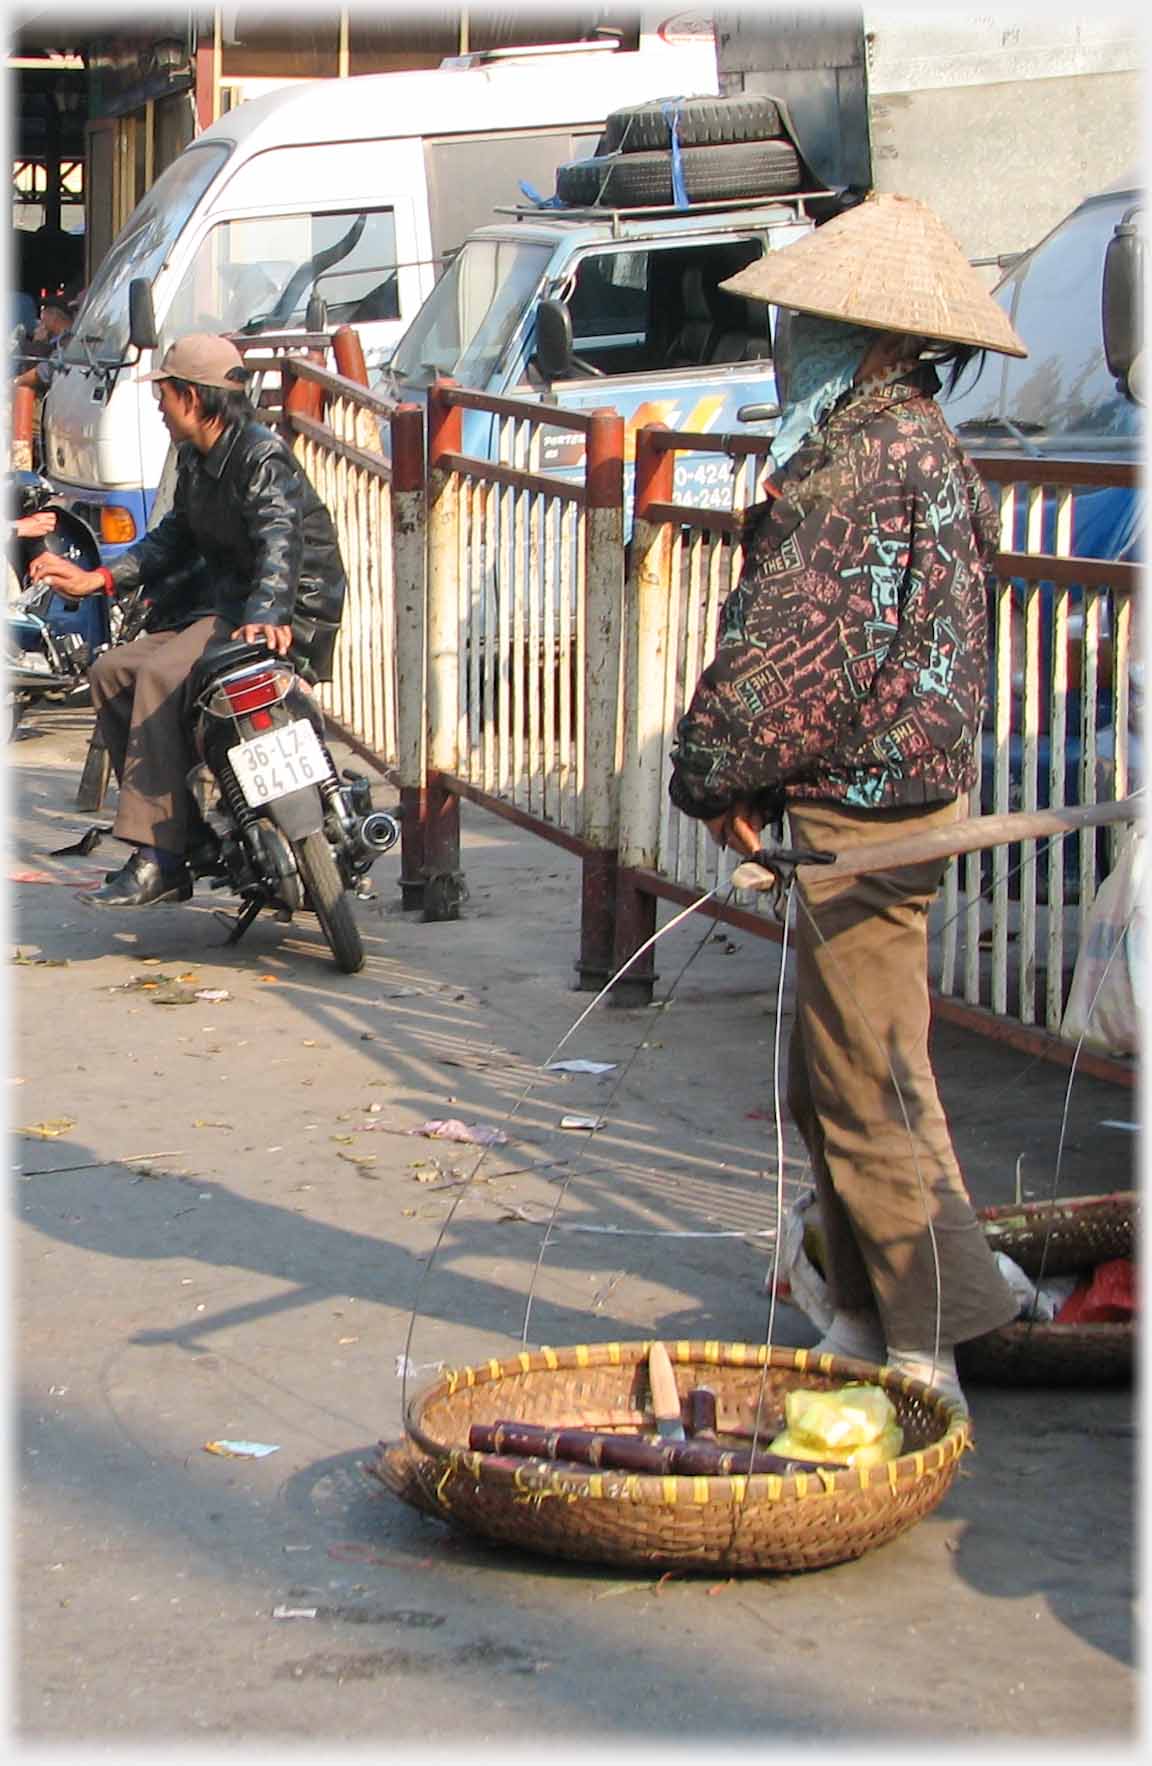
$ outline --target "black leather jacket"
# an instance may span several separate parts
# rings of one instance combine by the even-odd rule
[[[177,452],[177,478],[173,507],[157,526],[109,567],[117,591],[129,591],[142,584],[167,604],[163,623],[178,627],[213,611],[236,627],[249,623],[293,625],[293,657],[311,679],[330,679],[335,641],[347,583],[332,519],[288,447],[274,432],[252,419],[230,425],[206,455],[187,442]]]

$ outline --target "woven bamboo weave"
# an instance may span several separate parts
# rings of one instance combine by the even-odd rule
[[[1050,1323],[1022,1320],[956,1346],[957,1367],[963,1379],[982,1383],[1080,1386],[1131,1381],[1134,1368],[1136,1332],[1132,1323]],[[1136,1254],[1139,1219],[1139,1198],[1130,1191],[1110,1195],[994,1207],[979,1212],[993,1249],[1003,1251],[1031,1277],[1079,1274],[1104,1261]]]
[[[796,1388],[830,1389],[861,1378],[885,1387],[906,1437],[900,1458],[880,1466],[779,1477],[772,1475],[700,1477],[652,1476],[471,1452],[466,1446],[470,1425],[508,1419],[578,1427],[580,1418],[609,1408],[646,1406],[648,1341],[546,1349],[450,1372],[410,1401],[405,1442],[383,1445],[370,1471],[404,1501],[490,1539],[522,1550],[606,1564],[743,1572],[795,1572],[854,1559],[908,1529],[942,1499],[970,1442],[968,1418],[941,1396],[921,1384],[863,1364],[801,1350],[684,1341],[666,1344],[683,1395],[699,1383],[716,1393],[721,1432],[753,1429],[764,1368],[759,1436],[764,1446],[783,1425],[785,1395]]]

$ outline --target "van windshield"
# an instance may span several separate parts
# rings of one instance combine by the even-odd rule
[[[141,200],[118,235],[93,280],[63,356],[66,362],[121,362],[129,349],[129,284],[134,279],[153,280],[167,260],[180,233],[201,198],[233,149],[226,142],[190,146],[172,162]]]
[[[553,249],[549,243],[499,239],[468,241],[442,276],[404,336],[390,363],[389,377],[413,385],[429,385],[437,375],[450,376],[462,386],[475,389],[486,387],[493,371],[542,278]]]
[[[1105,253],[1114,228],[1137,199],[1127,192],[1083,203],[1008,274],[993,292],[996,300],[1009,314],[1030,355],[1025,359],[989,355],[975,385],[970,370],[961,380],[959,393],[943,402],[944,414],[967,447],[1002,444],[1014,428],[1044,454],[1079,447],[1110,447],[1139,435],[1140,409],[1118,391],[1105,361],[1101,317],[1101,291]]]
[[[301,326],[312,294],[325,300],[329,324],[362,324],[374,320],[394,320],[400,318],[394,212],[390,207],[317,213],[308,211],[245,217],[218,223],[200,242],[164,319],[162,343],[194,331],[255,333]]]

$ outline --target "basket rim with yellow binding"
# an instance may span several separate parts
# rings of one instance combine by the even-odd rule
[[[409,1441],[428,1459],[445,1468],[467,1472],[481,1484],[511,1489],[523,1495],[589,1496],[604,1500],[674,1504],[687,1501],[783,1502],[849,1495],[885,1486],[894,1491],[947,1468],[971,1446],[971,1422],[966,1409],[925,1384],[876,1365],[807,1350],[707,1340],[650,1339],[521,1351],[512,1357],[448,1369],[409,1399],[404,1424]],[[944,1426],[939,1440],[876,1465],[778,1475],[773,1473],[693,1475],[618,1472],[532,1459],[512,1464],[504,1457],[441,1441],[421,1426],[420,1415],[439,1396],[450,1397],[462,1387],[477,1388],[515,1374],[556,1372],[563,1369],[639,1365],[655,1341],[662,1341],[674,1365],[726,1366],[754,1371],[767,1367],[878,1385],[885,1391],[906,1394],[931,1405]],[[766,1426],[763,1445],[766,1450],[771,1431]]]
[[[1134,1322],[1065,1322],[1024,1317],[956,1346],[961,1377],[983,1383],[1082,1385],[1131,1379],[1137,1337]],[[977,1215],[992,1250],[1002,1250],[1035,1279],[1042,1268],[1054,1276],[1116,1256],[1135,1254],[1141,1203],[1139,1192],[1129,1190],[1086,1196],[1025,1200],[980,1209]]]

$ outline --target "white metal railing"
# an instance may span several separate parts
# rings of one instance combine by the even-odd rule
[[[479,794],[513,807],[529,820],[599,845],[613,831],[623,556],[623,426],[614,413],[566,413],[531,401],[493,398],[444,385],[429,400],[429,663],[437,676],[429,716],[430,763]],[[583,431],[587,459],[579,479],[546,474],[538,468],[542,435],[548,428]],[[467,457],[459,447],[465,409],[490,413],[498,426],[492,458]]]
[[[1082,496],[1100,488],[1132,488],[1135,475],[1129,467],[1088,467],[1014,460],[982,463],[1001,501],[1002,545],[990,610],[991,667],[980,779],[971,796],[971,814],[1118,801],[1139,784],[1132,723],[1134,565],[1077,558],[1076,516]],[[628,675],[650,702],[631,712],[632,778],[625,780],[621,862],[649,869],[685,888],[700,891],[726,879],[732,861],[717,852],[702,828],[677,815],[668,803],[669,752],[694,683],[714,652],[721,603],[737,579],[741,562],[737,520],[673,504],[668,490],[638,520],[628,598],[639,668]],[[1087,829],[1050,844],[1029,842],[950,860],[934,915],[933,983],[940,994],[1058,1033],[1075,954],[1101,877],[1117,855],[1124,828]],[[735,508],[751,497],[755,477],[733,456]],[[704,439],[681,433],[663,438],[663,448],[694,450]],[[766,897],[735,897],[743,911],[767,915]],[[666,594],[644,594],[646,568],[666,584]]]
[[[741,510],[755,499],[766,459],[756,438],[660,432],[658,451],[641,432],[627,586],[623,518],[622,424],[614,412],[574,413],[440,385],[428,397],[428,467],[418,413],[402,491],[378,445],[379,424],[396,410],[347,379],[307,366],[296,371],[325,392],[327,415],[285,411],[301,461],[336,520],[351,585],[333,682],[323,691],[332,713],[416,795],[433,779],[572,847],[696,894],[726,879],[734,862],[669,805],[667,789],[675,727],[714,648],[720,609],[741,568]],[[1133,720],[1135,566],[1078,557],[1077,520],[1085,495],[1137,487],[1133,468],[1015,460],[977,462],[1000,501],[1003,546],[990,602],[989,699],[973,814],[1120,800],[1141,783]],[[1122,827],[950,860],[933,917],[933,984],[956,1008],[985,1007],[1000,1018],[1058,1033],[1074,958],[1102,873],[1116,858]],[[727,461],[733,476],[733,512],[694,509],[672,502],[674,452],[706,450]],[[582,473],[542,472],[540,437],[550,425],[583,432],[587,457]],[[461,411],[486,411],[498,429],[492,460],[461,452]],[[744,894],[734,904],[766,931],[774,930],[766,897]],[[660,455],[670,469],[640,489]],[[437,862],[451,870],[451,840]]]
[[[319,393],[312,406],[294,409],[289,396],[284,419],[293,433],[293,450],[334,520],[348,581],[348,593],[335,652],[333,679],[318,689],[324,706],[359,740],[391,766],[398,754],[398,703],[390,463],[380,450],[379,423],[390,414],[393,405],[344,377],[296,362],[292,367],[300,384]],[[323,417],[316,415],[323,399]]]

